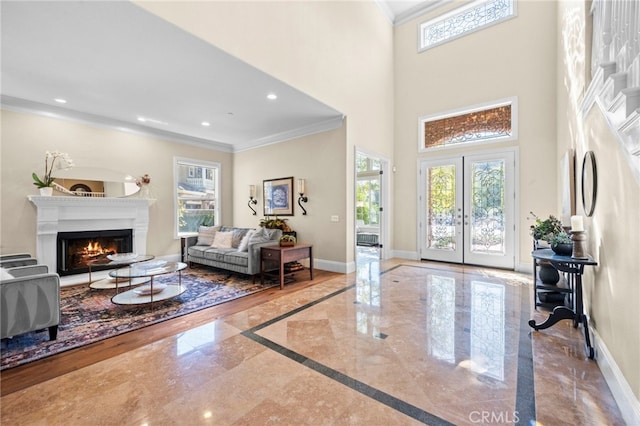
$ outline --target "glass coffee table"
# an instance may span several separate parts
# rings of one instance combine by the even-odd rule
[[[113,303],[123,305],[131,305],[151,303],[168,299],[178,296],[186,291],[186,287],[182,285],[181,278],[181,271],[187,267],[187,264],[182,262],[169,262],[161,260],[140,263],[127,268],[117,269],[109,273],[110,277],[115,278],[117,283],[119,279],[129,279],[144,278],[149,279],[149,283],[117,294],[111,298]],[[154,283],[154,277],[161,275],[172,274],[178,272],[178,283]]]
[[[142,262],[146,262],[154,259],[154,255],[137,255],[134,253],[123,253],[117,255],[87,262],[86,264],[89,269],[89,287],[95,289],[116,289],[117,291],[118,286],[131,286],[143,284],[150,280],[147,278],[142,278],[132,279],[128,281],[124,279],[116,280],[108,278],[92,281],[92,267],[99,266],[105,266],[117,268],[117,269],[131,267],[131,265]]]

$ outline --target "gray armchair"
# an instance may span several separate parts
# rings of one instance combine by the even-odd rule
[[[31,255],[27,253],[19,253],[15,254],[0,255],[0,267],[5,268],[11,268],[20,266],[37,265],[37,259],[31,257]]]
[[[60,283],[58,274],[49,273],[47,265],[30,265],[14,267],[5,270],[15,278],[3,279],[0,283],[0,338],[10,337],[29,332],[48,328],[49,338],[55,341],[60,320]]]

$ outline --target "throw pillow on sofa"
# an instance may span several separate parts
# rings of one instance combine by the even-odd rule
[[[214,240],[216,232],[220,230],[220,226],[215,226],[211,227],[207,226],[200,226],[198,233],[198,239],[195,245],[202,246],[211,246]]]
[[[238,248],[242,240],[247,233],[248,233],[249,229],[238,228],[233,230],[232,247],[233,248]]]
[[[217,248],[232,248],[233,232],[216,232],[213,242],[210,247]]]
[[[238,252],[244,252],[248,251],[248,246],[251,238],[254,234],[257,231],[253,230],[249,230],[244,236],[238,246]]]
[[[252,243],[265,243],[272,240],[274,235],[277,230],[275,229],[260,228],[251,236],[251,240],[248,240]]]

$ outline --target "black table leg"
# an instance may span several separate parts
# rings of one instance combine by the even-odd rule
[[[578,273],[580,274],[576,274],[575,281],[575,299],[577,322],[578,323],[582,323],[584,335],[585,343],[585,348],[588,358],[594,359],[595,353],[594,349],[591,344],[591,342],[587,316],[584,313],[583,301],[582,288],[582,273]],[[573,327],[577,327],[576,323]]]
[[[553,310],[549,316],[544,322],[540,324],[536,324],[535,320],[530,320],[528,325],[536,330],[540,330],[548,328],[560,321],[566,319],[576,320],[576,313],[568,307],[562,306],[556,306]]]
[[[588,320],[586,316],[587,315],[582,315],[582,317],[580,321],[583,325],[584,336],[585,342],[585,350],[589,359],[594,359],[595,355],[595,353],[594,349],[591,344],[590,338],[590,334],[588,324]]]
[[[582,279],[583,265],[577,267],[572,269],[564,269],[564,272],[570,272],[570,285],[573,284],[573,301],[574,309],[564,306],[558,306],[554,308],[552,312],[546,320],[540,324],[536,324],[535,320],[529,320],[529,326],[536,330],[540,330],[548,328],[560,321],[566,319],[572,320],[575,329],[582,323],[585,342],[585,350],[589,359],[594,359],[595,353],[594,349],[591,344],[591,342],[587,316],[584,313],[582,291]]]

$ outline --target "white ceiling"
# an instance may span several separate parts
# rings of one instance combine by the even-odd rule
[[[1,93],[3,107],[38,112],[91,121],[230,151],[236,151],[338,127],[342,124],[342,113],[237,59],[129,2],[59,1],[1,1],[2,69]],[[379,4],[392,22],[420,7],[431,7],[442,0],[428,2],[387,0]],[[68,102],[63,105],[55,102],[54,98],[64,98]],[[267,99],[269,92],[279,96],[275,101]],[[211,123],[207,128],[200,124],[204,121]]]

